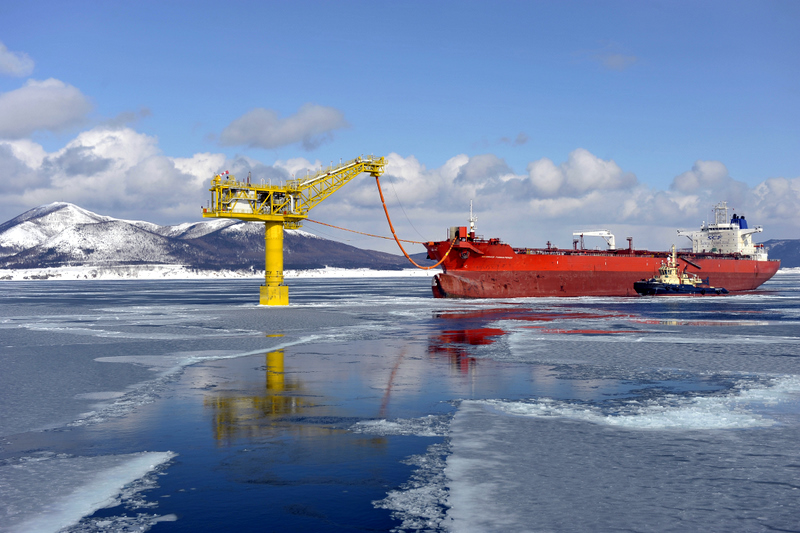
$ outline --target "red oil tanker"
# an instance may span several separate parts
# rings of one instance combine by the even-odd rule
[[[448,240],[425,243],[429,258],[438,261],[447,255],[442,264],[443,272],[434,276],[432,290],[436,298],[493,298],[581,296],[637,296],[633,282],[652,277],[669,257],[670,252],[634,250],[630,238],[627,249],[616,249],[614,235],[606,230],[574,232],[575,239],[573,249],[560,249],[549,246],[542,249],[514,248],[496,238],[485,239],[475,235],[475,219],[470,211],[469,227],[450,227]],[[678,231],[678,235],[688,237],[692,242],[692,250],[682,251],[678,257],[685,271],[708,279],[707,283],[716,287],[723,287],[732,292],[753,290],[771,278],[780,267],[780,260],[769,260],[762,245],[752,243],[752,234],[762,232],[760,225],[750,229],[745,218],[734,215],[729,219],[726,201],[714,206],[715,222],[703,225],[699,231]],[[605,250],[584,249],[583,240],[585,236],[600,236],[608,243]]]

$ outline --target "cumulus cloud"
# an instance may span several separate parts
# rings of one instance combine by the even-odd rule
[[[529,163],[528,174],[515,174],[502,159],[492,154],[454,156],[439,168],[427,168],[414,157],[390,154],[385,175],[381,180],[391,216],[401,238],[421,239],[441,238],[445,227],[465,224],[471,199],[479,219],[479,234],[501,238],[516,246],[544,246],[548,240],[560,247],[571,247],[572,231],[598,228],[610,229],[622,243],[627,236],[633,237],[636,246],[666,250],[672,243],[683,246],[675,234],[678,228],[696,228],[708,218],[713,205],[724,200],[740,214],[746,214],[752,224],[760,224],[772,230],[765,238],[787,236],[800,231],[800,179],[772,178],[753,188],[732,178],[713,181],[717,165],[695,165],[688,173],[705,167],[701,182],[715,182],[717,187],[686,191],[675,189],[661,190],[639,182],[634,174],[621,168],[615,161],[601,159],[584,149],[577,149],[561,164],[543,158]],[[361,176],[316,208],[312,218],[372,233],[389,233],[372,177]],[[330,235],[363,246],[377,246],[374,240],[361,242],[346,232]],[[392,252],[394,246],[390,243],[381,249]]]
[[[526,217],[532,220],[543,217],[551,220],[559,217],[607,219],[608,200],[617,203],[624,202],[639,186],[634,175],[624,171],[612,161],[605,161],[582,149],[571,152],[568,160],[558,166],[548,159],[531,162],[528,174],[516,174],[503,159],[493,154],[482,154],[470,157],[463,154],[452,158],[439,168],[428,169],[412,156],[389,155],[385,178],[381,179],[387,199],[403,211],[414,210],[422,218],[432,221],[445,218],[444,213],[459,213],[457,221],[461,222],[470,200],[492,210],[492,216],[496,221],[514,226]],[[330,214],[375,209],[377,196],[373,178],[361,177],[340,194],[339,205],[331,209]],[[634,218],[639,215],[628,208],[628,215]]]
[[[97,156],[90,147],[84,146],[73,146],[63,151],[57,156],[47,158],[44,167],[45,170],[62,171],[68,176],[89,175],[97,174],[107,170],[114,160]]]
[[[275,167],[283,169],[292,176],[302,177],[304,175],[312,173],[323,164],[318,160],[313,163],[304,158],[292,158],[285,161],[279,160],[275,162]]]
[[[13,205],[23,206],[7,218],[14,216],[25,209],[56,201],[68,201],[97,212],[122,218],[141,218],[154,221],[177,222],[196,219],[206,194],[207,184],[215,172],[219,172],[226,162],[225,155],[198,154],[191,158],[169,158],[162,153],[155,138],[127,128],[115,129],[98,127],[80,134],[60,150],[48,154],[42,147],[28,141],[0,142],[0,175],[6,193],[2,200],[7,210]]]
[[[311,150],[332,139],[334,131],[348,126],[343,113],[337,109],[308,103],[302,106],[297,113],[282,119],[276,111],[262,108],[253,109],[236,119],[224,129],[220,137],[220,143],[224,146],[245,146],[270,149],[300,142],[304,149]]]
[[[11,141],[0,141],[0,146],[6,147],[14,157],[30,167],[37,167],[41,165],[47,153],[42,146],[28,139],[20,139]]]
[[[727,168],[722,162],[710,160],[709,161],[699,160],[694,163],[691,169],[675,177],[670,186],[670,190],[682,194],[687,197],[714,197],[725,199],[731,206],[743,206],[751,203],[752,192],[750,187],[745,183],[734,179],[730,176]]]
[[[427,211],[431,206],[435,206],[435,210],[446,212],[472,197],[477,189],[485,185],[497,176],[488,176],[485,182],[478,177],[477,167],[492,168],[492,164],[486,162],[492,158],[503,161],[493,155],[488,158],[479,157],[471,170],[464,171],[464,167],[474,159],[462,154],[452,158],[439,168],[429,169],[412,155],[405,157],[391,152],[387,157],[388,162],[385,175],[380,179],[387,201],[405,207]],[[367,209],[380,208],[379,197],[374,178],[367,175],[360,175],[339,197],[346,209]]]
[[[412,155],[388,154],[386,172],[381,181],[389,210],[400,237],[420,240],[441,239],[449,226],[466,224],[471,199],[479,219],[478,234],[501,238],[515,246],[544,246],[547,240],[560,247],[571,247],[573,230],[600,228],[610,229],[620,242],[632,235],[637,246],[664,249],[677,242],[675,228],[695,228],[708,218],[712,206],[723,199],[752,222],[766,227],[764,238],[792,237],[800,230],[800,178],[768,178],[753,188],[730,177],[722,162],[700,161],[674,179],[676,185],[664,191],[638,182],[635,176],[610,160],[604,160],[583,149],[576,149],[561,164],[543,158],[529,164],[527,173],[518,174],[501,158],[493,154],[456,155],[437,168],[429,168]],[[245,156],[230,158],[218,153],[199,153],[187,158],[174,158],[163,154],[155,138],[130,129],[99,126],[77,136],[59,150],[49,153],[31,140],[0,141],[0,213],[5,221],[29,208],[55,201],[69,201],[102,214],[169,224],[197,220],[208,197],[209,179],[224,169],[242,180],[251,172],[251,181],[277,183],[319,167],[322,162],[300,158],[278,161],[271,165]],[[312,211],[311,218],[368,233],[390,235],[373,177],[361,174]],[[362,247],[398,253],[394,243],[307,224],[306,229]]]
[[[6,193],[17,190],[21,187],[27,187],[36,186],[41,184],[41,174],[34,171],[11,145],[4,143],[0,143],[0,192]]]
[[[675,177],[670,187],[671,189],[686,193],[693,192],[703,189],[711,189],[720,185],[731,179],[728,173],[728,170],[724,164],[718,161],[707,161],[697,160],[691,170],[685,172]]]
[[[92,106],[88,99],[76,88],[59,80],[52,78],[44,81],[28,80],[23,87],[0,95],[0,138],[17,139],[25,137],[36,131],[60,131],[80,123],[91,110]]]
[[[12,76],[20,77],[29,75],[33,72],[34,66],[34,61],[26,54],[22,52],[12,52],[0,41],[0,73]]]
[[[261,162],[245,156],[238,156],[226,162],[226,169],[239,178],[243,180],[250,174],[251,183],[261,183],[275,185],[283,183],[292,177],[290,173],[284,168],[277,165],[267,165]]]
[[[461,165],[455,178],[452,183],[471,189],[479,189],[487,185],[503,181],[503,177],[513,175],[513,172],[504,160],[493,154],[481,154],[470,158],[465,164]]]
[[[754,189],[753,206],[756,217],[750,216],[751,220],[773,220],[777,223],[781,223],[784,227],[793,228],[795,238],[800,226],[798,218],[800,211],[800,177],[792,178],[777,177],[768,179],[758,185]]]
[[[585,149],[579,148],[570,153],[567,161],[557,166],[549,159],[545,158],[530,163],[527,168],[530,181],[536,194],[543,197],[573,197],[582,195],[592,190],[615,190],[629,188],[637,184],[636,176],[629,172],[625,172],[612,160],[602,160]]]
[[[202,180],[204,178],[209,180],[218,173],[223,170],[230,170],[227,168],[227,160],[225,155],[205,152],[196,154],[189,158],[171,158],[176,169],[183,174],[197,177]]]

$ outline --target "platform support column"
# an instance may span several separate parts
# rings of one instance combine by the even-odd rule
[[[288,287],[284,285],[283,266],[283,236],[284,222],[268,221],[265,225],[265,284],[260,287],[260,305],[288,305]]]

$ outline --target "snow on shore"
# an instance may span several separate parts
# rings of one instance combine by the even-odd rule
[[[179,265],[146,265],[124,266],[96,267],[84,266],[26,269],[0,269],[0,281],[63,280],[112,280],[135,279],[146,280],[169,279],[259,278],[264,278],[264,271],[239,270],[241,271],[225,270],[215,271],[194,269]],[[287,279],[306,278],[401,277],[429,277],[441,271],[439,269],[429,270],[411,269],[395,270],[348,269],[338,268],[323,268],[325,269],[287,270],[283,273]]]
[[[200,270],[178,265],[155,265],[117,266],[93,267],[88,266],[60,267],[32,269],[0,269],[0,281],[63,280],[112,280],[135,279],[146,280],[169,279],[260,278],[264,278],[264,271],[235,270]],[[356,278],[401,277],[431,277],[437,273],[442,272],[440,268],[424,270],[414,268],[397,270],[348,269],[328,267],[323,269],[287,270],[283,273],[287,279],[311,278]],[[800,272],[800,267],[780,269],[777,274]]]

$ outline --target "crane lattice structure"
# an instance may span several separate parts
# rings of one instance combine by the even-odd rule
[[[230,218],[248,221],[263,221],[265,225],[265,284],[260,287],[260,305],[288,305],[288,287],[284,284],[283,267],[283,228],[294,229],[301,227],[311,209],[358,175],[365,172],[377,177],[383,174],[386,163],[385,157],[360,156],[337,166],[332,165],[299,179],[291,179],[282,184],[274,185],[270,183],[252,184],[249,177],[243,183],[226,172],[215,176],[211,181],[211,206],[203,209],[203,218]]]

